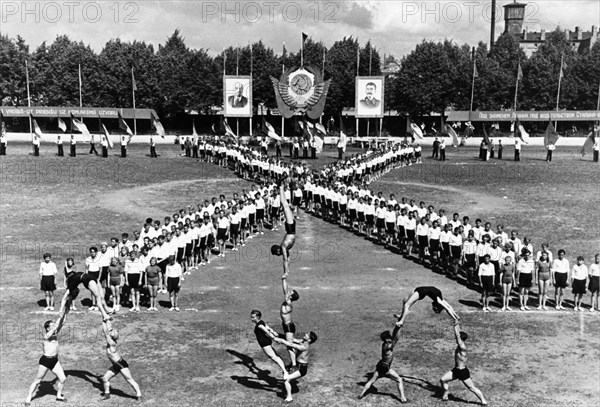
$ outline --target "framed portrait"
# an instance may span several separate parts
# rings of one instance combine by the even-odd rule
[[[356,108],[356,117],[370,118],[377,117],[383,117],[384,111],[384,86],[385,82],[383,76],[358,76],[355,81],[356,91],[356,100],[355,104]]]
[[[224,115],[228,117],[252,117],[252,78],[249,76],[224,76],[223,81],[223,95]]]

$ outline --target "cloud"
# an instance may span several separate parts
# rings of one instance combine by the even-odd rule
[[[361,29],[369,29],[373,28],[375,15],[373,8],[367,4],[353,3],[338,3],[339,10],[336,10],[336,14],[339,15],[339,21],[352,27],[355,27]]]
[[[377,50],[400,57],[411,52],[423,39],[436,41],[450,38],[460,44],[466,43],[474,46],[480,41],[489,42],[490,30],[490,1],[409,1],[401,0],[347,1],[277,0],[235,1],[139,1],[117,2],[81,0],[71,8],[67,7],[68,2],[40,1],[26,3],[14,0],[0,2],[2,32],[11,37],[22,35],[33,50],[44,41],[50,43],[59,35],[67,34],[71,39],[89,44],[96,52],[100,52],[106,42],[117,37],[124,41],[138,40],[153,44],[156,50],[178,27],[189,48],[208,48],[210,55],[216,55],[228,46],[245,45],[249,42],[260,40],[280,54],[284,40],[289,51],[297,51],[300,46],[300,32],[305,31],[316,41],[322,41],[328,47],[345,36],[358,37],[363,45],[369,38]],[[568,2],[550,1],[528,3],[525,22],[529,29],[552,31],[559,25],[564,29],[574,30],[576,25],[586,32],[599,23],[600,3],[596,0],[572,0]],[[502,33],[504,26],[502,6],[510,1],[499,0],[496,27],[496,37]]]

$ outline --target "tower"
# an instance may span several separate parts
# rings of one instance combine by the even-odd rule
[[[504,6],[505,24],[505,28],[504,32],[514,35],[518,35],[522,33],[525,13],[525,9],[528,4],[518,3],[514,0],[515,1]]]

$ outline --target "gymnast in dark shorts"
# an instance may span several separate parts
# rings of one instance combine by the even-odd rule
[[[487,401],[480,390],[476,388],[471,378],[470,371],[466,366],[467,358],[467,349],[464,342],[468,339],[468,334],[460,330],[459,322],[455,320],[454,327],[455,339],[457,343],[457,346],[455,350],[455,367],[441,377],[440,384],[444,392],[441,399],[447,402],[449,394],[449,389],[448,382],[455,380],[461,380],[465,386],[478,397],[481,405],[487,405]]]
[[[404,300],[402,313],[394,316],[398,318],[397,326],[402,326],[411,306],[417,301],[425,299],[425,297],[429,297],[432,301],[433,310],[437,313],[441,313],[441,311],[445,309],[450,316],[456,320],[460,319],[449,303],[443,299],[441,291],[438,288],[430,286],[422,286],[415,289],[411,295]]]
[[[276,256],[283,255],[285,264],[289,256],[289,253],[295,243],[296,237],[296,222],[292,211],[285,197],[285,191],[284,182],[282,182],[279,188],[280,188],[279,194],[282,208],[284,213],[285,221],[284,225],[286,233],[280,245],[273,245],[271,248],[271,253]],[[292,190],[291,185],[289,190]]]
[[[139,385],[132,377],[128,364],[121,355],[118,349],[119,331],[112,328],[110,321],[103,321],[102,327],[106,340],[106,354],[112,366],[108,370],[102,378],[104,390],[102,400],[110,399],[110,380],[116,375],[120,373],[136,392],[135,398],[139,401],[141,400],[141,393]]]
[[[291,342],[279,337],[272,338],[277,342],[293,349],[296,353],[296,358],[298,362],[298,370],[295,370],[284,378],[284,384],[287,395],[285,402],[289,402],[293,401],[292,394],[292,389],[290,381],[302,377],[306,376],[308,369],[308,362],[310,347],[313,344],[317,341],[317,335],[312,331],[305,334],[302,339],[295,339]]]
[[[393,361],[393,350],[398,341],[399,337],[400,326],[395,326],[393,332],[386,331],[381,334],[380,337],[382,341],[381,353],[382,355],[381,360],[377,363],[376,368],[368,382],[367,382],[358,398],[361,399],[365,396],[373,384],[380,378],[387,377],[397,382],[397,384],[401,402],[405,403],[407,401],[405,397],[402,378],[400,376],[391,366]]]
[[[264,353],[280,367],[284,375],[284,379],[287,378],[288,374],[283,361],[280,356],[276,353],[272,346],[272,338],[278,334],[263,321],[261,312],[257,310],[253,310],[251,313],[251,321],[255,324],[254,331],[257,341]]]
[[[66,376],[58,358],[58,342],[57,337],[64,324],[65,319],[70,308],[66,307],[56,322],[46,321],[44,325],[45,330],[43,342],[43,354],[39,360],[38,372],[34,381],[31,385],[24,405],[29,405],[36,389],[49,370],[55,374],[58,379],[56,401],[66,401],[62,393],[63,388],[66,380]]]
[[[61,302],[61,307],[59,314],[63,313],[66,306],[70,306],[72,302],[76,299],[79,293],[79,285],[83,284],[95,297],[104,321],[105,320],[109,319],[108,311],[109,309],[107,305],[98,282],[94,278],[94,276],[80,272],[76,272],[70,274],[66,281],[67,288]]]

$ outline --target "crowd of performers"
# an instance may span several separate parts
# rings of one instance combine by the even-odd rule
[[[598,308],[599,254],[588,270],[581,255],[572,269],[562,249],[555,260],[546,243],[535,253],[530,239],[519,240],[518,231],[511,231],[510,238],[500,224],[494,232],[490,223],[478,219],[471,226],[469,217],[454,213],[451,220],[446,219],[445,211],[404,197],[397,201],[392,193],[387,200],[380,191],[376,195],[369,188],[370,183],[393,169],[421,163],[421,150],[404,144],[372,150],[313,170],[300,163],[285,163],[277,158],[270,158],[247,147],[215,143],[198,158],[231,169],[241,177],[257,181],[249,188],[228,198],[223,195],[211,199],[159,221],[148,218],[141,231],[135,231],[133,240],[126,234],[90,249],[83,271],[78,271],[73,259],[67,259],[64,269],[64,292],[57,322],[47,321],[45,325],[44,352],[37,375],[27,399],[28,404],[37,386],[50,369],[59,379],[57,400],[64,399],[62,392],[65,377],[57,357],[58,351],[57,336],[83,285],[92,293],[92,308],[100,311],[107,344],[107,353],[112,366],[103,378],[105,399],[110,397],[110,378],[121,372],[140,398],[142,393],[117,349],[118,332],[111,324],[111,313],[120,311],[121,305],[127,304],[131,311],[140,311],[140,297],[145,297],[150,311],[157,311],[157,294],[169,292],[172,311],[179,311],[177,296],[185,275],[209,263],[213,255],[224,257],[227,251],[237,251],[255,235],[283,227],[286,231],[282,244],[272,246],[271,253],[283,257],[282,285],[284,298],[280,311],[283,333],[278,333],[263,322],[261,311],[253,310],[251,314],[257,339],[264,352],[282,369],[287,401],[292,401],[290,382],[306,375],[310,345],[316,342],[317,336],[312,330],[299,339],[294,336],[296,329],[291,316],[293,303],[299,299],[298,292],[289,288],[289,252],[295,241],[297,212],[300,208],[397,250],[451,276],[464,275],[468,282],[481,286],[483,311],[489,311],[489,299],[497,289],[503,293],[503,310],[509,310],[512,286],[518,286],[520,310],[528,310],[528,295],[531,284],[537,280],[539,289],[539,309],[545,309],[549,285],[555,286],[555,309],[562,310],[566,286],[571,285],[575,295],[574,310],[582,310],[582,298],[587,286],[592,294],[591,312]],[[406,300],[393,332],[382,333],[382,360],[362,393],[361,398],[379,377],[387,376],[397,381],[401,399],[405,399],[401,380],[391,367],[393,349],[409,309],[418,300],[428,296],[432,299],[436,313],[445,309],[455,322],[456,350],[456,367],[440,379],[445,398],[449,397],[447,382],[458,378],[485,404],[482,393],[473,385],[466,367],[466,334],[460,331],[458,316],[435,287],[420,287]],[[41,288],[46,294],[46,310],[53,310],[57,271],[50,254],[45,254],[40,269]],[[272,348],[273,341],[287,347],[290,359],[288,367]]]

